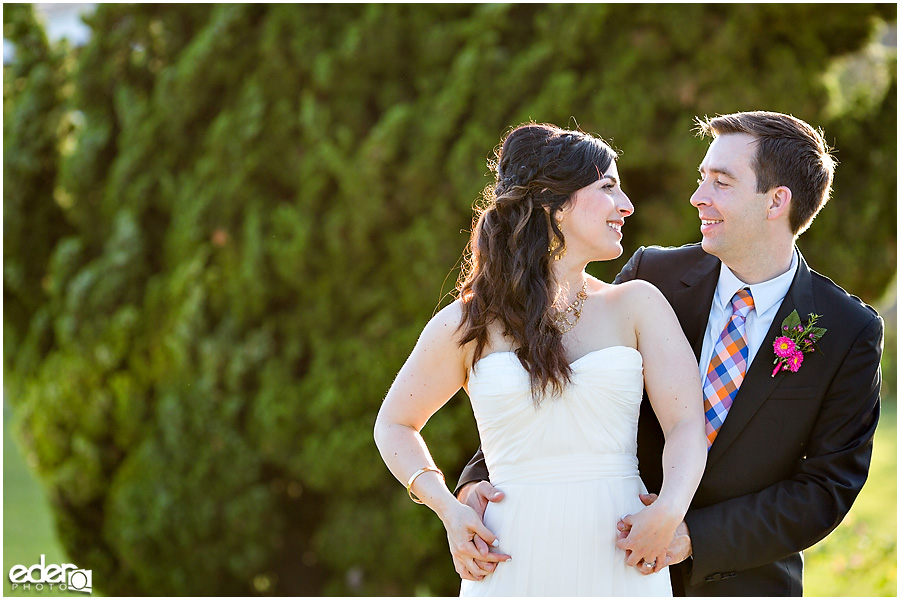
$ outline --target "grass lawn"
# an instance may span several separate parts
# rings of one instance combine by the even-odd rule
[[[26,466],[26,462],[19,447],[14,441],[11,432],[12,412],[4,402],[3,411],[3,588],[4,596],[74,596],[75,592],[52,590],[45,586],[43,591],[36,591],[33,584],[30,591],[21,589],[12,590],[8,575],[11,567],[18,565],[30,566],[39,563],[41,554],[45,554],[45,565],[69,563],[56,537],[48,502],[36,478]]]
[[[873,458],[868,480],[847,517],[831,535],[805,553],[804,596],[897,596],[897,405],[895,397],[882,403],[882,413],[875,437]]]

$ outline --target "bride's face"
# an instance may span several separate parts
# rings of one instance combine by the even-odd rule
[[[613,161],[605,173],[595,182],[575,192],[568,205],[563,211],[563,222],[562,226],[568,252],[591,261],[596,260],[611,260],[620,256],[624,250],[621,245],[623,221],[635,211],[629,198],[622,190],[616,163]]]

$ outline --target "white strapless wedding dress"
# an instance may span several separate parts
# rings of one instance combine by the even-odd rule
[[[513,352],[498,352],[481,358],[470,373],[468,386],[491,482],[506,494],[503,501],[489,504],[483,521],[500,541],[498,550],[513,556],[510,562],[498,564],[494,573],[477,582],[463,580],[460,596],[671,596],[668,568],[655,575],[643,575],[625,564],[625,552],[615,547],[617,520],[644,507],[637,494],[647,492],[638,472],[636,453],[637,424],[643,388],[643,363],[639,351],[625,346],[615,346],[591,352],[572,363],[572,380],[559,397],[544,399],[537,410],[533,405],[528,375]]]

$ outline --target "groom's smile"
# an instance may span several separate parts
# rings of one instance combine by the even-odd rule
[[[723,220],[721,220],[705,219],[701,218],[701,227],[703,227],[712,226],[723,222]]]
[[[701,224],[700,231],[705,237],[713,232],[718,226],[725,221],[721,219],[706,218],[702,216],[700,218]]]

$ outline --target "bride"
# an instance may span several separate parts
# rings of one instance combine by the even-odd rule
[[[478,212],[457,300],[438,313],[428,324],[388,392],[375,423],[375,439],[385,463],[413,499],[430,507],[443,521],[457,569],[466,569],[476,581],[462,581],[461,596],[581,595],[634,596],[672,595],[665,560],[667,546],[685,515],[705,466],[706,452],[700,383],[696,361],[670,306],[655,286],[639,280],[612,286],[584,273],[590,261],[615,259],[621,255],[622,225],[635,209],[622,190],[613,150],[598,137],[549,125],[526,124],[512,130],[503,141],[493,168],[497,181],[485,190],[485,204]],[[471,400],[492,484],[504,492],[503,502],[491,502],[483,518],[449,491],[420,434],[424,424],[462,387]],[[657,500],[645,508],[638,495],[646,492],[637,469],[635,434],[644,387],[666,437],[663,463],[665,478]],[[479,537],[509,558],[485,577],[474,562],[483,558],[474,541]],[[631,513],[629,539],[634,541],[630,554],[616,548],[617,520]]]

